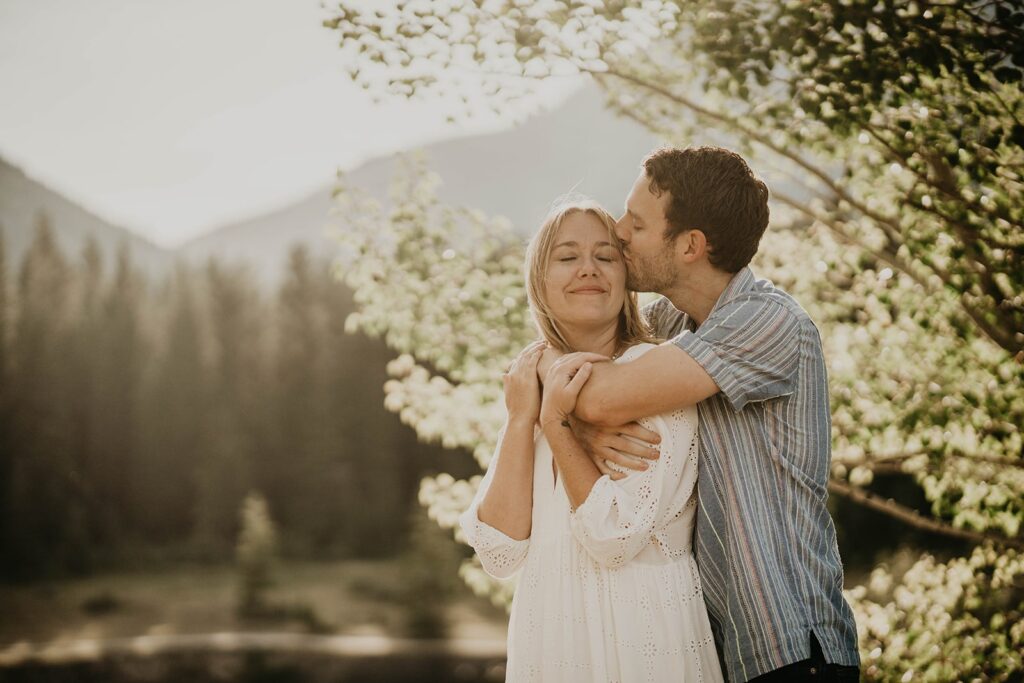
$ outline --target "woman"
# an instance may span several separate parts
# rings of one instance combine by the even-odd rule
[[[572,377],[565,362],[556,360],[545,377],[543,394],[537,375],[539,358],[548,344],[565,352],[589,352],[620,360],[634,359],[652,347],[633,294],[625,292],[625,266],[614,231],[614,219],[592,201],[562,207],[549,217],[528,247],[527,282],[531,308],[544,339],[525,348],[505,375],[505,394],[508,417],[494,456],[472,504],[459,521],[488,574],[506,579],[522,568],[511,612],[508,636],[507,681],[570,681],[722,681],[691,545],[696,506],[697,446],[697,412],[692,408],[643,420],[642,425],[661,434],[660,455],[646,470],[632,472],[618,481],[602,475],[573,436],[568,417],[590,370],[586,364]]]

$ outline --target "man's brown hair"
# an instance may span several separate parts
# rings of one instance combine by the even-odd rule
[[[710,264],[732,274],[747,266],[757,250],[759,242],[767,226],[769,215],[767,185],[755,176],[743,158],[737,154],[721,147],[705,146],[684,148],[662,147],[650,153],[643,161],[643,168],[650,182],[649,189],[656,197],[667,191],[671,199],[666,209],[667,228],[665,238],[671,241],[686,230],[698,229],[707,237]]]

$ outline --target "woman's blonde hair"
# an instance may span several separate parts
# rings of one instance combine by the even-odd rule
[[[595,201],[588,198],[572,198],[557,203],[529,243],[526,253],[526,287],[529,302],[534,319],[540,333],[547,342],[563,352],[573,352],[564,335],[548,304],[545,285],[547,269],[558,231],[565,218],[576,213],[588,213],[598,218],[608,231],[609,240],[619,251],[622,256],[620,243],[615,233],[615,219]],[[618,347],[623,348],[639,342],[655,342],[649,326],[639,310],[636,292],[626,290],[623,307],[619,314]]]

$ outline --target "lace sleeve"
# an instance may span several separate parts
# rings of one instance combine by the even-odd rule
[[[504,427],[499,435],[494,454],[470,506],[460,517],[460,525],[469,543],[475,550],[485,571],[494,578],[503,579],[511,577],[522,565],[526,557],[530,542],[529,538],[521,540],[513,539],[501,531],[479,520],[479,507],[492,481],[496,469],[504,433]]]
[[[684,515],[695,492],[698,450],[696,408],[692,407],[672,413],[640,420],[640,424],[661,434],[661,455],[647,470],[633,471],[624,479],[614,481],[606,475],[596,482],[586,500],[571,514],[571,527],[575,537],[594,559],[603,565],[614,568],[627,563],[655,539],[669,539],[671,535],[662,533],[671,523]],[[665,548],[670,555],[673,548]]]

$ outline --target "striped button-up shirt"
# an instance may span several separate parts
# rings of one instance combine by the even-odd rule
[[[852,611],[842,595],[843,575],[834,526],[826,505],[831,453],[831,425],[826,371],[819,332],[807,314],[791,296],[744,268],[734,276],[700,327],[663,297],[644,309],[656,332],[692,356],[718,385],[720,392],[698,404],[700,420],[699,508],[695,533],[696,558],[717,645],[730,681],[742,682],[810,657],[810,633],[818,639],[827,662],[859,666],[856,629]]]

